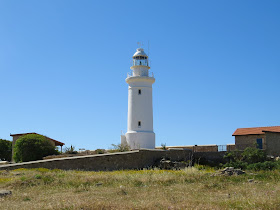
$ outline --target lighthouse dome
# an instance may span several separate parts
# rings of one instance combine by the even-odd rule
[[[138,56],[143,56],[148,57],[146,53],[145,53],[143,48],[138,48],[134,54],[133,57]]]

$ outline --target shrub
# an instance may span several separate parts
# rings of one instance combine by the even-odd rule
[[[1,139],[0,140],[0,160],[7,161],[11,161],[12,153],[12,142],[7,140]]]
[[[223,165],[223,167],[231,167],[243,169],[246,169],[248,165],[248,163],[241,161],[231,161]]]
[[[125,144],[117,144],[119,145],[112,144],[113,148],[113,149],[107,151],[110,152],[121,152],[130,151],[130,149],[129,145]]]
[[[280,162],[276,161],[277,162],[269,161],[265,161],[267,160],[267,156],[265,152],[264,151],[257,148],[247,147],[243,152],[241,151],[237,151],[229,152],[224,156],[228,161],[229,162],[223,165],[225,167],[231,167],[245,169],[254,170],[258,171],[259,170],[270,170],[278,168],[280,164],[279,165]]]
[[[75,149],[75,147],[71,145],[70,147],[65,147],[64,149],[64,153],[67,154],[77,154],[78,153]]]
[[[55,146],[44,136],[37,134],[26,134],[28,135],[21,136],[16,142],[14,148],[14,155],[13,157],[16,162],[21,162],[38,160],[43,159],[43,157],[50,155],[55,155],[60,153],[57,151]]]
[[[264,162],[265,161],[267,156],[266,157],[266,153],[262,150],[255,148],[247,147],[249,148],[246,148],[242,154],[242,157],[243,161],[247,162],[249,164],[261,162]]]
[[[162,150],[167,150],[166,143],[162,143],[161,145],[162,149],[161,147]]]
[[[96,149],[95,152],[97,154],[104,154],[105,153],[105,149]]]
[[[233,162],[242,161],[242,152],[238,150],[234,150],[236,151],[227,152],[224,156],[225,159],[229,162]]]
[[[263,162],[260,162],[248,165],[247,169],[250,170],[260,171],[261,170],[271,170],[278,169],[280,165],[280,162],[278,161],[267,161]]]

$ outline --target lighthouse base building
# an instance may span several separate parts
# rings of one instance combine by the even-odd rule
[[[128,90],[128,111],[127,132],[125,135],[121,135],[121,143],[126,144],[132,149],[138,149],[142,148],[153,149],[155,148],[155,134],[153,130],[153,114],[152,91],[152,86],[155,81],[153,74],[149,72],[149,64],[148,57],[142,48],[138,48],[136,52],[133,56],[133,64],[131,67],[132,72],[127,76],[126,81],[129,85]]]

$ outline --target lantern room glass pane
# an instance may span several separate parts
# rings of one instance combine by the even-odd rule
[[[148,66],[148,62],[147,58],[143,59],[135,59],[134,57],[133,62],[133,66],[141,65]]]

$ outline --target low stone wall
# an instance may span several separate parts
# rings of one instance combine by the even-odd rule
[[[197,152],[218,152],[218,146],[216,145],[198,145],[193,147],[193,151],[196,153]]]
[[[151,150],[142,149],[133,151],[116,153],[94,155],[71,157],[51,159],[35,161],[26,162],[22,163],[11,164],[0,166],[0,170],[11,170],[21,168],[46,168],[51,169],[74,170],[103,171],[121,170],[130,169],[139,169],[148,168],[153,166],[157,163],[163,158],[173,161],[188,161],[193,159],[197,160],[201,160],[200,164],[203,164],[203,159],[209,162],[220,163],[224,163],[225,161],[223,158],[226,152],[193,152],[189,150],[178,149],[162,150],[157,149]]]
[[[228,152],[233,151],[237,150],[236,149],[236,145],[234,144],[227,144],[227,150]]]
[[[218,145],[194,145],[190,146],[166,146],[167,149],[183,149],[192,150],[194,152],[218,152]],[[161,149],[163,147],[156,147],[157,149]]]
[[[197,152],[193,154],[194,159],[199,160],[197,159],[202,159],[208,161],[208,162],[212,162],[217,164],[218,163],[224,163],[227,161],[223,158],[226,153],[226,151],[221,151],[219,152]]]
[[[11,170],[21,168],[45,168],[52,169],[75,170],[103,171],[119,170],[128,169],[138,169],[147,168],[152,166],[158,161],[163,158],[169,159],[173,161],[186,161],[191,159],[192,155],[192,151],[188,150],[146,150],[142,149],[144,150],[139,150],[126,152],[106,154],[93,155],[73,157],[62,158],[34,161],[6,165],[0,166],[0,170]]]

